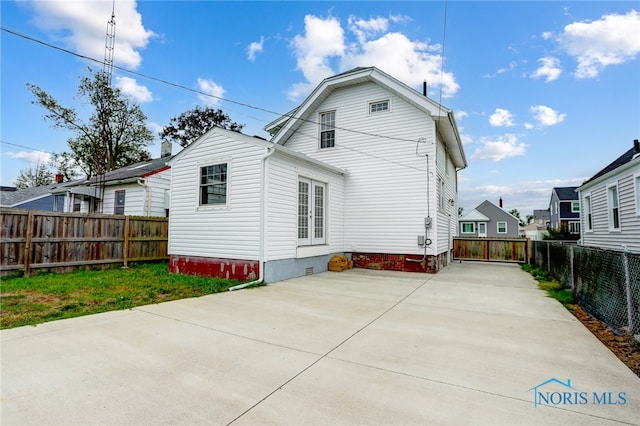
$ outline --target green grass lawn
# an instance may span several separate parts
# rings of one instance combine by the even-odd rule
[[[138,306],[185,298],[194,297],[224,291],[240,282],[239,281],[174,274],[168,274],[168,263],[146,263],[124,268],[86,271],[64,274],[41,274],[27,278],[23,277],[2,278],[0,284],[0,328],[4,329],[26,325],[34,325],[49,321],[115,310],[127,309]]]

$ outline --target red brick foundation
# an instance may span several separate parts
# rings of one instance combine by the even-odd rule
[[[170,255],[169,266],[170,273],[176,273],[209,277],[214,277],[230,279],[235,279],[241,281],[248,281],[257,279],[259,275],[260,262],[253,260],[243,260],[220,258],[213,258],[177,255]]]
[[[428,255],[424,261],[418,262],[408,261],[408,259],[421,261],[424,256],[416,255],[392,254],[368,253],[352,253],[352,258],[354,267],[367,269],[390,270],[409,272],[435,273],[442,269],[447,263],[447,256],[445,252],[434,256]]]

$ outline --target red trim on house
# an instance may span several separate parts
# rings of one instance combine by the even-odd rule
[[[171,166],[167,165],[166,165],[162,167],[146,173],[141,175],[140,177],[143,178],[156,174],[162,172],[171,168]]]
[[[260,262],[256,260],[244,260],[220,258],[213,258],[192,256],[176,255],[170,255],[169,264],[169,272],[176,273],[209,277],[214,277],[239,280],[240,281],[248,281],[257,279],[259,275]]]
[[[445,252],[437,255],[428,255],[422,262],[423,256],[419,255],[393,254],[371,253],[352,253],[352,258],[354,267],[368,269],[389,270],[409,272],[435,273],[442,269],[446,264],[447,257]],[[418,260],[418,262],[410,261],[407,259]]]

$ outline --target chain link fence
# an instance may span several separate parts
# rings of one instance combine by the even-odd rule
[[[640,335],[640,254],[587,247],[552,241],[534,241],[532,262],[568,288],[572,289],[579,304],[590,314],[603,321],[611,328],[620,333],[630,332],[635,335]]]

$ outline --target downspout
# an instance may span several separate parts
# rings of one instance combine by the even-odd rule
[[[141,186],[145,188],[146,192],[147,209],[147,213],[146,216],[151,216],[151,192],[150,194],[151,189],[149,185],[145,183],[143,179],[139,178],[136,183]]]
[[[266,197],[266,160],[275,153],[275,144],[273,144],[267,148],[267,153],[262,158],[261,174],[262,172],[261,180],[262,186],[260,200],[260,239],[259,262],[259,275],[258,279],[253,281],[234,286],[229,288],[228,291],[238,290],[264,282],[265,256],[266,237],[265,239],[266,211],[265,203]]]

